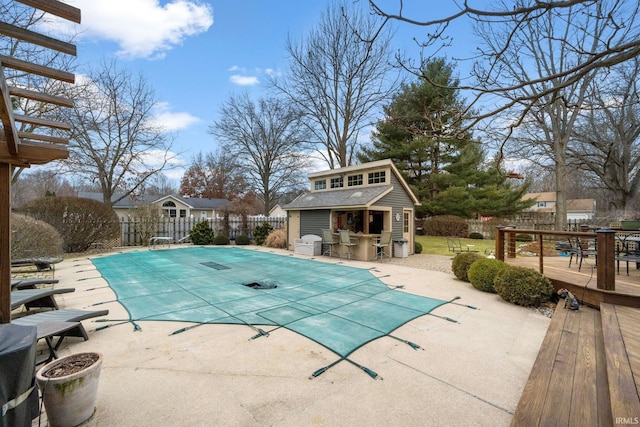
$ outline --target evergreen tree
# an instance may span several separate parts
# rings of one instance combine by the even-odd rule
[[[503,173],[499,169],[487,167],[484,153],[478,141],[474,141],[470,133],[462,131],[462,114],[467,109],[457,90],[458,80],[453,77],[453,66],[442,59],[435,59],[425,63],[422,77],[416,82],[403,85],[389,105],[384,107],[385,117],[377,123],[370,148],[364,148],[358,157],[361,162],[392,159],[422,204],[417,210],[417,216],[450,214],[468,218],[478,215],[495,216],[504,216],[528,206],[519,200],[526,191],[529,183],[515,187],[508,183]]]

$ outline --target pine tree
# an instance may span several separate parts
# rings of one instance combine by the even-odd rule
[[[528,184],[515,187],[508,183],[503,173],[495,168],[487,167],[485,155],[480,145],[469,132],[462,132],[462,119],[466,107],[456,87],[459,81],[453,77],[454,67],[443,59],[435,59],[425,63],[422,77],[415,82],[403,85],[390,102],[384,109],[385,117],[377,123],[370,148],[364,148],[358,157],[361,162],[392,159],[422,204],[417,210],[417,215],[456,215],[467,218],[479,215],[503,216],[520,210],[529,205],[521,203],[520,198],[526,191]]]

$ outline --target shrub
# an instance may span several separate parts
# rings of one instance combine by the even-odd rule
[[[419,254],[421,253],[423,248],[421,243],[420,243],[416,241],[414,243],[414,252],[415,254]]]
[[[472,252],[467,252],[458,254],[454,258],[452,264],[452,270],[455,276],[459,279],[464,281],[469,282],[468,273],[469,267],[477,260],[485,258],[478,253]]]
[[[250,239],[247,235],[243,234],[236,236],[235,243],[237,245],[249,245],[250,243]]]
[[[222,234],[221,234],[214,236],[213,243],[216,245],[229,245],[230,241],[228,237]]]
[[[482,240],[484,237],[482,233],[478,232],[472,232],[469,234],[469,238],[471,239]]]
[[[59,257],[63,250],[63,241],[59,233],[51,225],[24,215],[11,213],[11,254],[13,259],[27,258],[32,257]]]
[[[521,233],[520,234],[516,234],[515,239],[517,241],[525,242],[529,242],[533,241],[533,236],[529,234]]]
[[[203,220],[196,223],[192,229],[190,230],[189,235],[191,242],[196,245],[211,245],[214,241],[214,233],[208,221],[207,220]]]
[[[21,207],[20,212],[47,223],[57,230],[63,240],[63,248],[65,252],[83,252],[90,248],[93,243],[100,242],[117,238],[120,233],[120,224],[117,216],[110,205],[91,199],[72,197],[46,197],[30,201]]]
[[[464,218],[452,215],[443,215],[441,216],[434,216],[424,221],[423,226],[424,234],[431,236],[450,236],[465,237],[469,234],[468,229],[468,225]]]
[[[533,269],[517,266],[508,266],[496,274],[494,281],[494,287],[497,293],[506,301],[523,306],[537,306],[549,300],[553,293],[553,287],[549,279]]]
[[[272,225],[268,222],[265,221],[260,225],[255,228],[254,235],[254,241],[256,245],[262,245],[266,239],[269,234],[273,229]]]
[[[475,261],[469,268],[467,273],[470,283],[476,288],[485,292],[496,293],[494,286],[494,278],[497,273],[508,266],[505,262],[495,259],[484,258]]]
[[[278,248],[282,249],[286,248],[286,229],[278,229],[271,232],[268,236],[265,241],[265,246],[273,248]]]

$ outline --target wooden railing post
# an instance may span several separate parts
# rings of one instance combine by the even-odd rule
[[[504,239],[505,234],[504,231],[505,226],[500,225],[496,226],[495,239],[495,257],[499,260],[504,261],[505,246]]]
[[[601,229],[596,231],[597,237],[597,288],[605,290],[615,291],[615,230],[607,229]]]

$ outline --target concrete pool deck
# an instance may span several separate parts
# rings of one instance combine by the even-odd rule
[[[189,324],[163,321],[139,321],[140,331],[134,331],[131,323],[119,324],[83,322],[90,335],[88,342],[69,337],[59,352],[59,356],[86,351],[98,351],[105,355],[95,413],[85,426],[142,426],[155,425],[178,426],[388,426],[392,425],[413,426],[508,426],[551,319],[530,310],[504,302],[499,296],[482,292],[444,272],[398,265],[392,261],[368,262],[341,260],[347,265],[365,268],[375,267],[376,275],[391,286],[404,285],[402,291],[447,300],[459,295],[458,305],[448,304],[402,326],[393,334],[423,347],[417,351],[399,341],[386,337],[371,342],[350,355],[350,359],[378,373],[384,379],[375,380],[348,361],[342,361],[316,378],[309,378],[314,371],[337,360],[336,355],[313,341],[282,328],[265,337],[251,340],[256,331],[242,325],[203,325],[176,335],[168,334]],[[116,298],[87,257],[66,260],[56,266],[55,277],[61,281],[55,287],[75,287],[77,291],[57,297],[60,307],[111,310],[108,319],[127,319],[127,313]],[[264,251],[310,259],[282,250],[247,246],[251,250]],[[341,262],[334,258],[314,257],[321,262]],[[441,317],[456,319],[457,324]],[[96,331],[100,326],[115,325]]]

